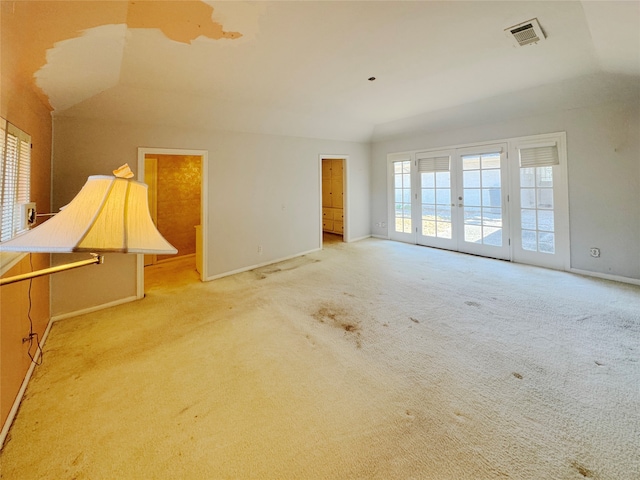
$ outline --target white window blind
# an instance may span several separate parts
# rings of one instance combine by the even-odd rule
[[[6,241],[22,231],[20,205],[30,201],[31,141],[30,136],[2,118],[0,124],[1,130],[0,149],[0,210],[1,214],[0,231],[0,241]]]
[[[526,168],[559,165],[559,158],[557,144],[554,142],[550,143],[524,146],[519,147],[520,161],[520,168]]]
[[[450,156],[443,156],[441,157],[424,158],[418,159],[418,172],[435,172],[450,171]]]

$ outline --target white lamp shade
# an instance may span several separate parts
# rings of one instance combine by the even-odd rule
[[[133,180],[108,176],[90,176],[81,190],[73,200],[56,215],[41,225],[0,245],[0,251],[9,251],[55,253],[86,252],[98,253],[103,252],[134,253],[139,254],[175,254],[178,250],[165,240],[154,225],[149,213],[147,190],[147,185]]]

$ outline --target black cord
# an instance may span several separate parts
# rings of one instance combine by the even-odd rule
[[[32,362],[39,366],[43,361],[43,352],[40,345],[38,333],[33,331],[33,321],[31,317],[32,303],[32,297],[31,292],[33,279],[29,279],[28,297],[29,301],[28,313],[29,327],[29,333],[27,337],[23,339],[23,342],[29,342],[28,354]],[[29,254],[29,259],[31,271],[33,271],[32,253]],[[35,351],[32,355],[32,351],[34,344],[34,337],[35,339]],[[38,353],[40,353],[38,361],[34,360]]]

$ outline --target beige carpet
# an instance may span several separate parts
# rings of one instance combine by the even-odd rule
[[[564,273],[398,243],[371,239],[351,244],[328,243],[321,252],[208,283],[199,283],[194,269],[179,270],[179,263],[160,265],[148,272],[148,294],[144,300],[56,323],[45,346],[44,365],[38,367],[0,457],[2,479],[475,479],[585,479],[638,480],[640,473],[640,288]]]

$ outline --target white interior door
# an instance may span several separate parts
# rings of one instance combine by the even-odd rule
[[[462,252],[503,259],[510,259],[508,213],[508,196],[509,192],[507,156],[507,144],[496,144],[460,149],[456,151],[457,190],[455,199],[458,210],[457,220],[458,250]]]

